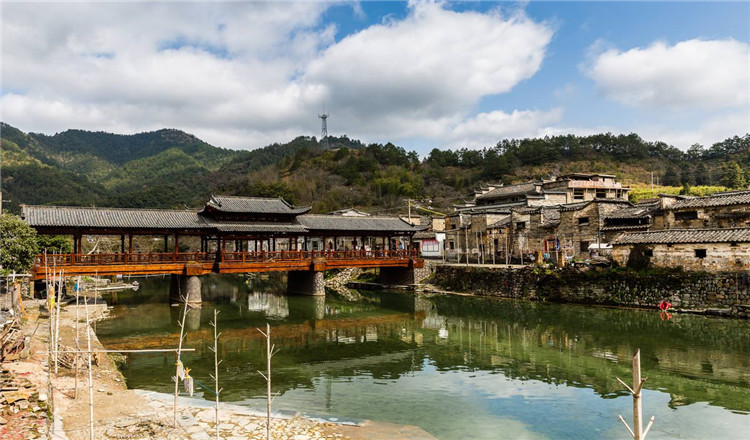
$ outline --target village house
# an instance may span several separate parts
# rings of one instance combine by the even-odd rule
[[[422,221],[423,225],[429,225],[428,229],[415,233],[413,239],[413,246],[419,251],[421,256],[425,258],[444,258],[446,246],[445,243],[445,218],[438,218],[422,217]]]
[[[621,183],[616,181],[614,175],[579,173],[563,175],[546,180],[535,181],[512,185],[489,185],[477,191],[473,202],[468,202],[467,206],[524,206],[528,207],[558,205],[596,199],[616,199],[627,200],[630,188],[623,187]]]
[[[640,247],[640,251],[649,259],[652,267],[681,268],[688,270],[717,271],[736,270],[750,270],[750,228],[727,228],[725,229],[677,229],[633,232],[621,234],[612,241],[612,258],[621,265],[627,265],[630,256],[636,246]]]
[[[707,228],[734,228],[750,226],[750,190],[742,190],[715,194],[703,197],[677,197],[661,196],[661,213],[654,223],[654,229],[684,229]]]
[[[542,252],[549,258],[552,251],[562,251],[569,259],[588,256],[588,246],[598,242],[604,216],[624,205],[631,206],[627,199],[628,188],[623,186],[610,175],[577,173],[565,175],[555,178],[512,185],[489,185],[476,192],[474,200],[454,207],[457,211],[446,217],[446,258],[453,261],[533,261],[537,252]],[[559,232],[561,212],[567,212],[563,230]]]

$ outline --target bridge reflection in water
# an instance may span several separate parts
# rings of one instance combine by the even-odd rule
[[[282,350],[274,360],[275,390],[280,391],[279,407],[339,417],[371,418],[398,423],[418,424],[441,438],[493,438],[478,425],[505,430],[512,436],[572,437],[574,433],[589,432],[583,439],[619,436],[616,413],[626,413],[631,402],[614,377],[629,377],[629,359],[636,347],[641,348],[644,376],[648,377],[645,409],[662,421],[661,436],[693,438],[720,435],[734,439],[733,427],[748,426],[750,406],[750,323],[683,315],[665,323],[653,312],[440,296],[428,298],[409,294],[363,292],[362,299],[353,303],[335,294],[315,298],[280,295],[283,287],[265,279],[262,292],[248,290],[242,282],[228,277],[212,277],[213,289],[204,296],[219,308],[225,400],[260,406],[266,383],[254,371],[265,362],[262,337],[255,328],[270,321],[275,344]],[[165,282],[152,282],[136,294],[120,295],[110,320],[99,323],[97,333],[107,348],[168,347],[177,343],[177,308],[158,302]],[[125,375],[131,387],[170,392],[173,357],[157,354],[129,356]],[[211,306],[200,309],[185,344],[198,350],[183,356],[200,381],[207,383],[212,364]],[[557,421],[539,425],[534,416]],[[696,417],[703,419],[702,427],[693,426]]]

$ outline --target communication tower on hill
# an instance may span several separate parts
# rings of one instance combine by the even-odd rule
[[[323,144],[327,145],[328,141],[327,140],[328,133],[327,128],[327,119],[329,115],[328,112],[324,111],[323,113],[319,114],[318,115],[322,122],[321,129],[321,137],[320,139]]]

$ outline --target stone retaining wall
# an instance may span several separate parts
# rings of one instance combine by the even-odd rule
[[[448,266],[437,266],[432,283],[441,288],[454,291],[509,298],[648,307],[656,307],[662,299],[671,302],[675,307],[683,309],[702,309],[713,308],[726,309],[727,313],[737,316],[747,315],[747,308],[737,306],[750,304],[750,272],[706,272],[658,271],[636,272],[619,269],[580,271],[575,269],[553,270],[529,267],[520,269]]]

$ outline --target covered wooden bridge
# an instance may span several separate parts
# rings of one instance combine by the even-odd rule
[[[73,236],[73,252],[69,254],[46,253],[38,256],[32,273],[36,280],[44,279],[47,270],[53,267],[64,270],[66,275],[165,274],[192,277],[213,273],[241,273],[275,271],[290,271],[290,290],[318,294],[322,293],[322,274],[324,270],[352,267],[400,268],[410,270],[423,264],[412,247],[412,236],[420,229],[396,217],[347,217],[335,215],[311,215],[309,207],[297,208],[280,198],[264,198],[213,196],[201,211],[187,210],[138,209],[22,205],[22,218],[40,234]],[[119,252],[84,251],[84,236],[114,236],[119,238]],[[163,241],[163,248],[157,252],[135,248],[133,238],[146,235],[154,242]]]

